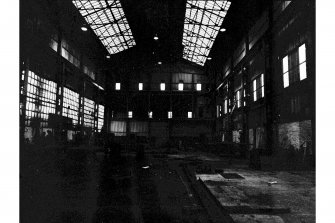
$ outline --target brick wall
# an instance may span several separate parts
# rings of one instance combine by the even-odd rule
[[[309,142],[310,141],[312,137],[312,133],[311,120],[304,120],[306,121],[296,122],[286,123],[279,125],[278,130],[278,135],[279,145],[281,149],[289,149],[292,145],[295,150],[299,150],[303,147],[305,142]]]

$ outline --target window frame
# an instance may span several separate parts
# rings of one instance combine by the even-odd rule
[[[116,91],[120,91],[121,89],[121,83],[120,82],[116,82],[115,85],[115,89]]]
[[[192,119],[193,118],[193,114],[192,111],[188,111],[187,115],[188,119]]]
[[[241,102],[243,102],[243,98],[242,94],[243,92],[243,88],[238,89],[235,93],[236,103],[237,108],[243,107],[245,105]]]
[[[307,48],[306,43],[302,43],[297,47],[284,56],[281,60],[281,69],[283,84],[283,88],[286,88],[297,82],[305,80],[308,77],[307,72]],[[295,54],[297,54],[297,62],[296,60],[297,65],[292,66],[290,62],[292,60],[291,57]]]
[[[128,117],[129,119],[133,118],[133,111],[128,111]]]
[[[197,83],[196,86],[196,91],[201,91],[202,89],[202,84],[201,83]]]
[[[261,74],[255,77],[252,81],[252,88],[253,102],[255,102],[265,97],[265,92],[264,73]],[[260,98],[259,96],[260,94]]]
[[[168,119],[172,119],[173,117],[173,112],[172,111],[168,111]]]
[[[166,89],[166,84],[163,82],[161,82],[160,85],[160,91],[165,91]]]
[[[223,113],[224,115],[228,113],[228,99],[226,99],[228,98],[224,99],[223,109]]]
[[[139,83],[138,84],[138,89],[139,91],[143,91],[143,83],[141,82]]]

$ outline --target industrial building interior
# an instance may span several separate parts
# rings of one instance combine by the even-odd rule
[[[20,105],[20,223],[55,223],[182,222],[186,223],[247,222],[315,222],[315,27],[315,1],[248,0],[21,0],[20,5],[19,101]]]

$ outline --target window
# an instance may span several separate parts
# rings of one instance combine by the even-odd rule
[[[289,85],[289,80],[288,65],[288,56],[287,56],[283,58],[283,78],[284,88],[288,87]]]
[[[161,83],[160,85],[160,89],[161,91],[165,91],[165,83]]]
[[[83,72],[87,75],[92,79],[95,80],[96,76],[92,69],[91,69],[88,67],[84,65],[83,66]]]
[[[178,86],[178,90],[181,91],[183,91],[184,87],[184,84],[181,82],[179,82]]]
[[[98,131],[101,132],[104,120],[104,106],[102,105],[98,105]]]
[[[115,86],[115,90],[120,90],[121,88],[121,83],[116,83]]]
[[[93,128],[94,126],[94,107],[95,105],[94,101],[91,100],[87,98],[84,98],[84,126]]]
[[[241,101],[242,103],[242,99],[241,94],[242,90],[238,90],[237,92],[236,90],[236,102],[237,108],[240,108],[242,104]]]
[[[243,91],[243,98],[244,98],[243,102],[243,106],[246,106],[246,99],[245,101],[246,97],[246,92],[244,88]]]
[[[196,89],[197,91],[201,91],[202,86],[201,83],[197,83],[196,85]]]
[[[222,105],[217,105],[217,116],[218,118],[221,117],[221,116],[222,112],[221,114],[222,110]]]
[[[300,80],[303,80],[307,78],[306,63],[306,47],[304,43],[303,45],[299,47],[299,68],[300,76]]]
[[[226,98],[224,101],[224,114],[227,114],[228,112],[228,101]]]
[[[124,121],[111,121],[110,126],[109,132],[110,130],[110,132],[115,134],[115,136],[126,136],[127,123]]]
[[[138,84],[139,91],[142,91],[143,89],[143,83],[139,83],[139,86]]]
[[[47,127],[47,123],[49,115],[49,113],[55,114],[56,104],[56,94],[57,90],[56,83],[45,79],[40,77],[33,72],[28,71],[27,97],[26,106],[26,118],[28,122],[27,124],[29,126],[31,118],[40,118],[42,127]]]
[[[22,69],[21,80],[24,81],[25,75],[25,71],[23,70]]]
[[[51,39],[49,43],[49,46],[56,52],[57,52],[58,46],[58,35],[54,34],[51,36]]]
[[[192,112],[188,112],[188,118],[192,118]]]
[[[151,120],[153,116],[153,112],[151,111],[147,113],[149,114],[148,115]]]
[[[133,112],[132,111],[128,111],[128,118],[133,118]]]
[[[72,47],[64,40],[62,40],[61,47],[62,45],[61,52],[62,57],[63,57],[75,66],[79,68],[80,67],[79,54],[76,50]]]
[[[283,1],[281,4],[281,11],[284,11],[285,9],[292,1]]]
[[[234,51],[233,56],[233,65],[235,66],[243,59],[246,54],[246,43],[244,38],[240,44],[239,44],[238,48]]]
[[[171,119],[172,117],[172,111],[168,111],[168,118]]]
[[[253,101],[255,101],[259,100],[259,99],[264,97],[264,74],[261,74],[260,76],[253,80]]]
[[[304,44],[299,47],[299,48],[283,58],[282,61],[283,82],[283,84],[284,88],[288,87],[291,84],[295,82],[303,80],[307,78],[306,61],[306,45]]]
[[[79,94],[65,87],[63,89],[63,116],[68,116],[66,117],[72,118],[73,124],[77,124],[78,120],[79,101]]]

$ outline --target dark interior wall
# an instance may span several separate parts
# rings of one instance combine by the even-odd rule
[[[20,1],[21,6],[20,27],[21,30],[20,35],[20,58],[29,58],[31,69],[44,73],[52,80],[56,80],[57,73],[65,72],[64,81],[76,90],[80,90],[77,85],[79,80],[87,76],[83,74],[82,66],[84,65],[95,68],[96,77],[95,80],[99,85],[104,86],[106,67],[104,64],[106,62],[105,57],[106,51],[96,39],[94,34],[87,32],[83,33],[79,27],[84,23],[83,19],[70,1],[66,1],[62,2],[54,1],[26,0],[28,1]],[[65,41],[80,54],[78,59],[82,62],[81,67],[76,67],[71,63],[62,57],[59,63],[57,53],[50,48],[51,38],[56,38],[59,46],[61,41]]]
[[[290,148],[294,148],[297,151],[308,148],[312,150],[314,155],[315,147],[315,1],[310,1],[306,2],[298,1],[291,7],[287,7],[287,13],[282,16],[277,18],[277,21],[274,27],[274,40],[275,44],[274,51],[274,68],[275,66],[274,80],[277,84],[273,86],[276,97],[275,104],[276,124],[277,122],[276,133],[276,147],[280,150],[286,151]],[[292,83],[286,88],[283,87],[282,63],[282,59],[287,55],[297,51],[302,44],[306,44],[306,54],[307,78],[303,80]]]
[[[218,90],[217,104],[223,104],[225,97],[233,101],[235,96],[233,92],[240,88],[244,72],[246,79],[242,86],[246,91],[246,107],[237,109],[231,114],[224,115],[216,120],[224,131],[235,131],[239,128],[238,124],[240,115],[245,115],[246,119],[244,132],[250,133],[251,140],[248,135],[244,137],[251,142],[257,144],[260,140],[267,139],[268,143],[262,144],[273,148],[277,146],[283,148],[281,143],[286,136],[291,135],[295,137],[288,137],[290,142],[298,149],[297,142],[301,144],[307,140],[311,140],[313,145],[313,139],[315,135],[315,118],[315,8],[315,2],[311,1],[293,1],[285,7],[280,3],[274,1],[272,12],[266,10],[248,34],[246,41],[250,41],[250,33],[256,33],[255,30],[258,26],[262,33],[253,44],[251,49],[247,49],[246,55],[238,62],[232,64],[232,60],[237,59],[240,51],[239,45],[235,48],[234,53],[230,57],[222,66],[222,71],[217,79],[217,85],[224,89],[227,83],[233,86],[233,90]],[[282,62],[283,57],[297,50],[302,44],[306,44],[306,50],[307,78],[303,80],[292,83],[285,89],[283,85]],[[252,93],[253,85],[252,81],[261,74],[264,74],[265,84],[265,97],[254,102]],[[229,120],[233,121],[234,125],[229,125]],[[268,136],[273,134],[274,141]],[[262,27],[266,27],[265,32]]]
[[[115,67],[115,71],[110,79],[110,84],[114,84],[116,82],[120,82],[124,86],[126,90],[133,91],[138,91],[138,82],[144,83],[144,90],[160,91],[160,83],[163,82],[166,84],[166,91],[170,91],[169,86],[171,84],[176,84],[180,81],[184,82],[185,86],[194,83],[203,83],[204,85],[208,82],[203,69],[193,66],[181,61],[182,62],[168,63],[164,63],[160,65],[156,64],[152,64],[144,67],[130,68],[132,67],[121,66]],[[191,88],[189,89],[185,88],[185,90],[191,90]]]
[[[55,29],[55,27],[48,18],[42,6],[35,1],[21,1],[20,32],[20,54],[21,60],[25,60],[25,58],[29,57],[29,64],[32,71],[40,74],[44,74],[52,80],[56,80],[57,66],[57,58],[52,50],[49,46],[49,42]]]
[[[191,144],[200,141],[208,140],[212,140],[212,133],[213,121],[207,120],[171,120],[167,121],[151,120],[147,121],[129,120],[116,120],[111,122],[111,126],[110,131],[116,135],[120,139],[125,139],[119,143],[125,144],[128,142],[131,135],[135,135],[140,137],[144,137],[149,138],[152,146],[159,147],[178,146],[180,140],[181,142]]]
[[[308,14],[308,9],[310,12],[310,5],[309,7],[302,5],[303,9],[306,9],[298,12],[295,8],[289,8],[294,15],[293,17],[279,20],[279,24],[275,27],[275,45],[274,52],[277,56],[275,59],[275,68],[274,81],[278,84],[274,85],[274,90],[278,98],[278,115],[280,115],[280,122],[291,122],[297,120],[311,120],[313,116],[315,104],[315,54],[314,56],[315,48],[313,41],[314,37],[312,33],[313,29],[313,17]],[[306,49],[307,79],[293,83],[287,88],[283,88],[282,63],[282,58],[296,50],[303,44],[306,44]],[[294,97],[300,97],[300,107],[301,111],[298,115],[291,112],[291,99]]]
[[[157,145],[163,145],[174,138],[183,136],[192,137],[199,137],[200,132],[206,135],[211,135],[212,127],[204,124],[201,120],[213,118],[210,108],[208,96],[206,96],[208,83],[203,69],[189,64],[183,61],[174,63],[168,63],[160,65],[154,65],[138,69],[117,68],[111,77],[109,82],[110,90],[107,101],[109,109],[109,114],[113,114],[114,118],[110,118],[110,122],[117,121],[127,122],[140,121],[148,123],[148,137],[153,138]],[[121,81],[121,91],[116,91],[113,87],[117,81]],[[178,84],[181,80],[184,85],[184,91],[178,91]],[[196,91],[196,84],[201,82],[202,86],[202,91]],[[165,82],[165,91],[160,91],[160,83]],[[138,91],[138,83],[143,83],[143,91]],[[168,110],[173,112],[172,119],[168,119]],[[128,118],[128,111],[133,111],[133,118]],[[153,112],[153,117],[149,119],[148,114],[149,110]],[[192,112],[192,118],[188,119],[188,112]]]
[[[92,100],[97,104],[104,105],[104,93],[92,83],[94,82],[103,87],[105,83],[106,68],[105,49],[92,33],[88,32],[83,32],[80,28],[83,23],[83,19],[73,5],[71,1],[28,0],[26,1],[20,1],[20,69],[25,71],[24,81],[20,81],[21,94],[20,99],[21,114],[20,118],[21,136],[25,135],[24,131],[29,127],[31,129],[26,111],[28,76],[29,71],[33,72],[39,77],[56,83],[57,92],[55,102],[51,102],[57,107],[50,113],[65,116],[63,106],[63,93],[62,89],[67,88],[78,93],[80,98],[86,97]],[[62,48],[65,42],[71,49],[70,51],[74,50],[79,63],[75,64],[73,59],[69,57],[65,58],[62,54]],[[95,72],[95,78],[93,79],[83,70],[85,65]],[[35,104],[42,108],[41,101],[36,99]],[[42,96],[44,91],[37,91],[36,95]],[[40,116],[41,111],[35,110],[36,117]],[[50,130],[48,120],[43,120]],[[78,126],[84,125],[80,122]],[[47,128],[44,124],[42,128]]]

